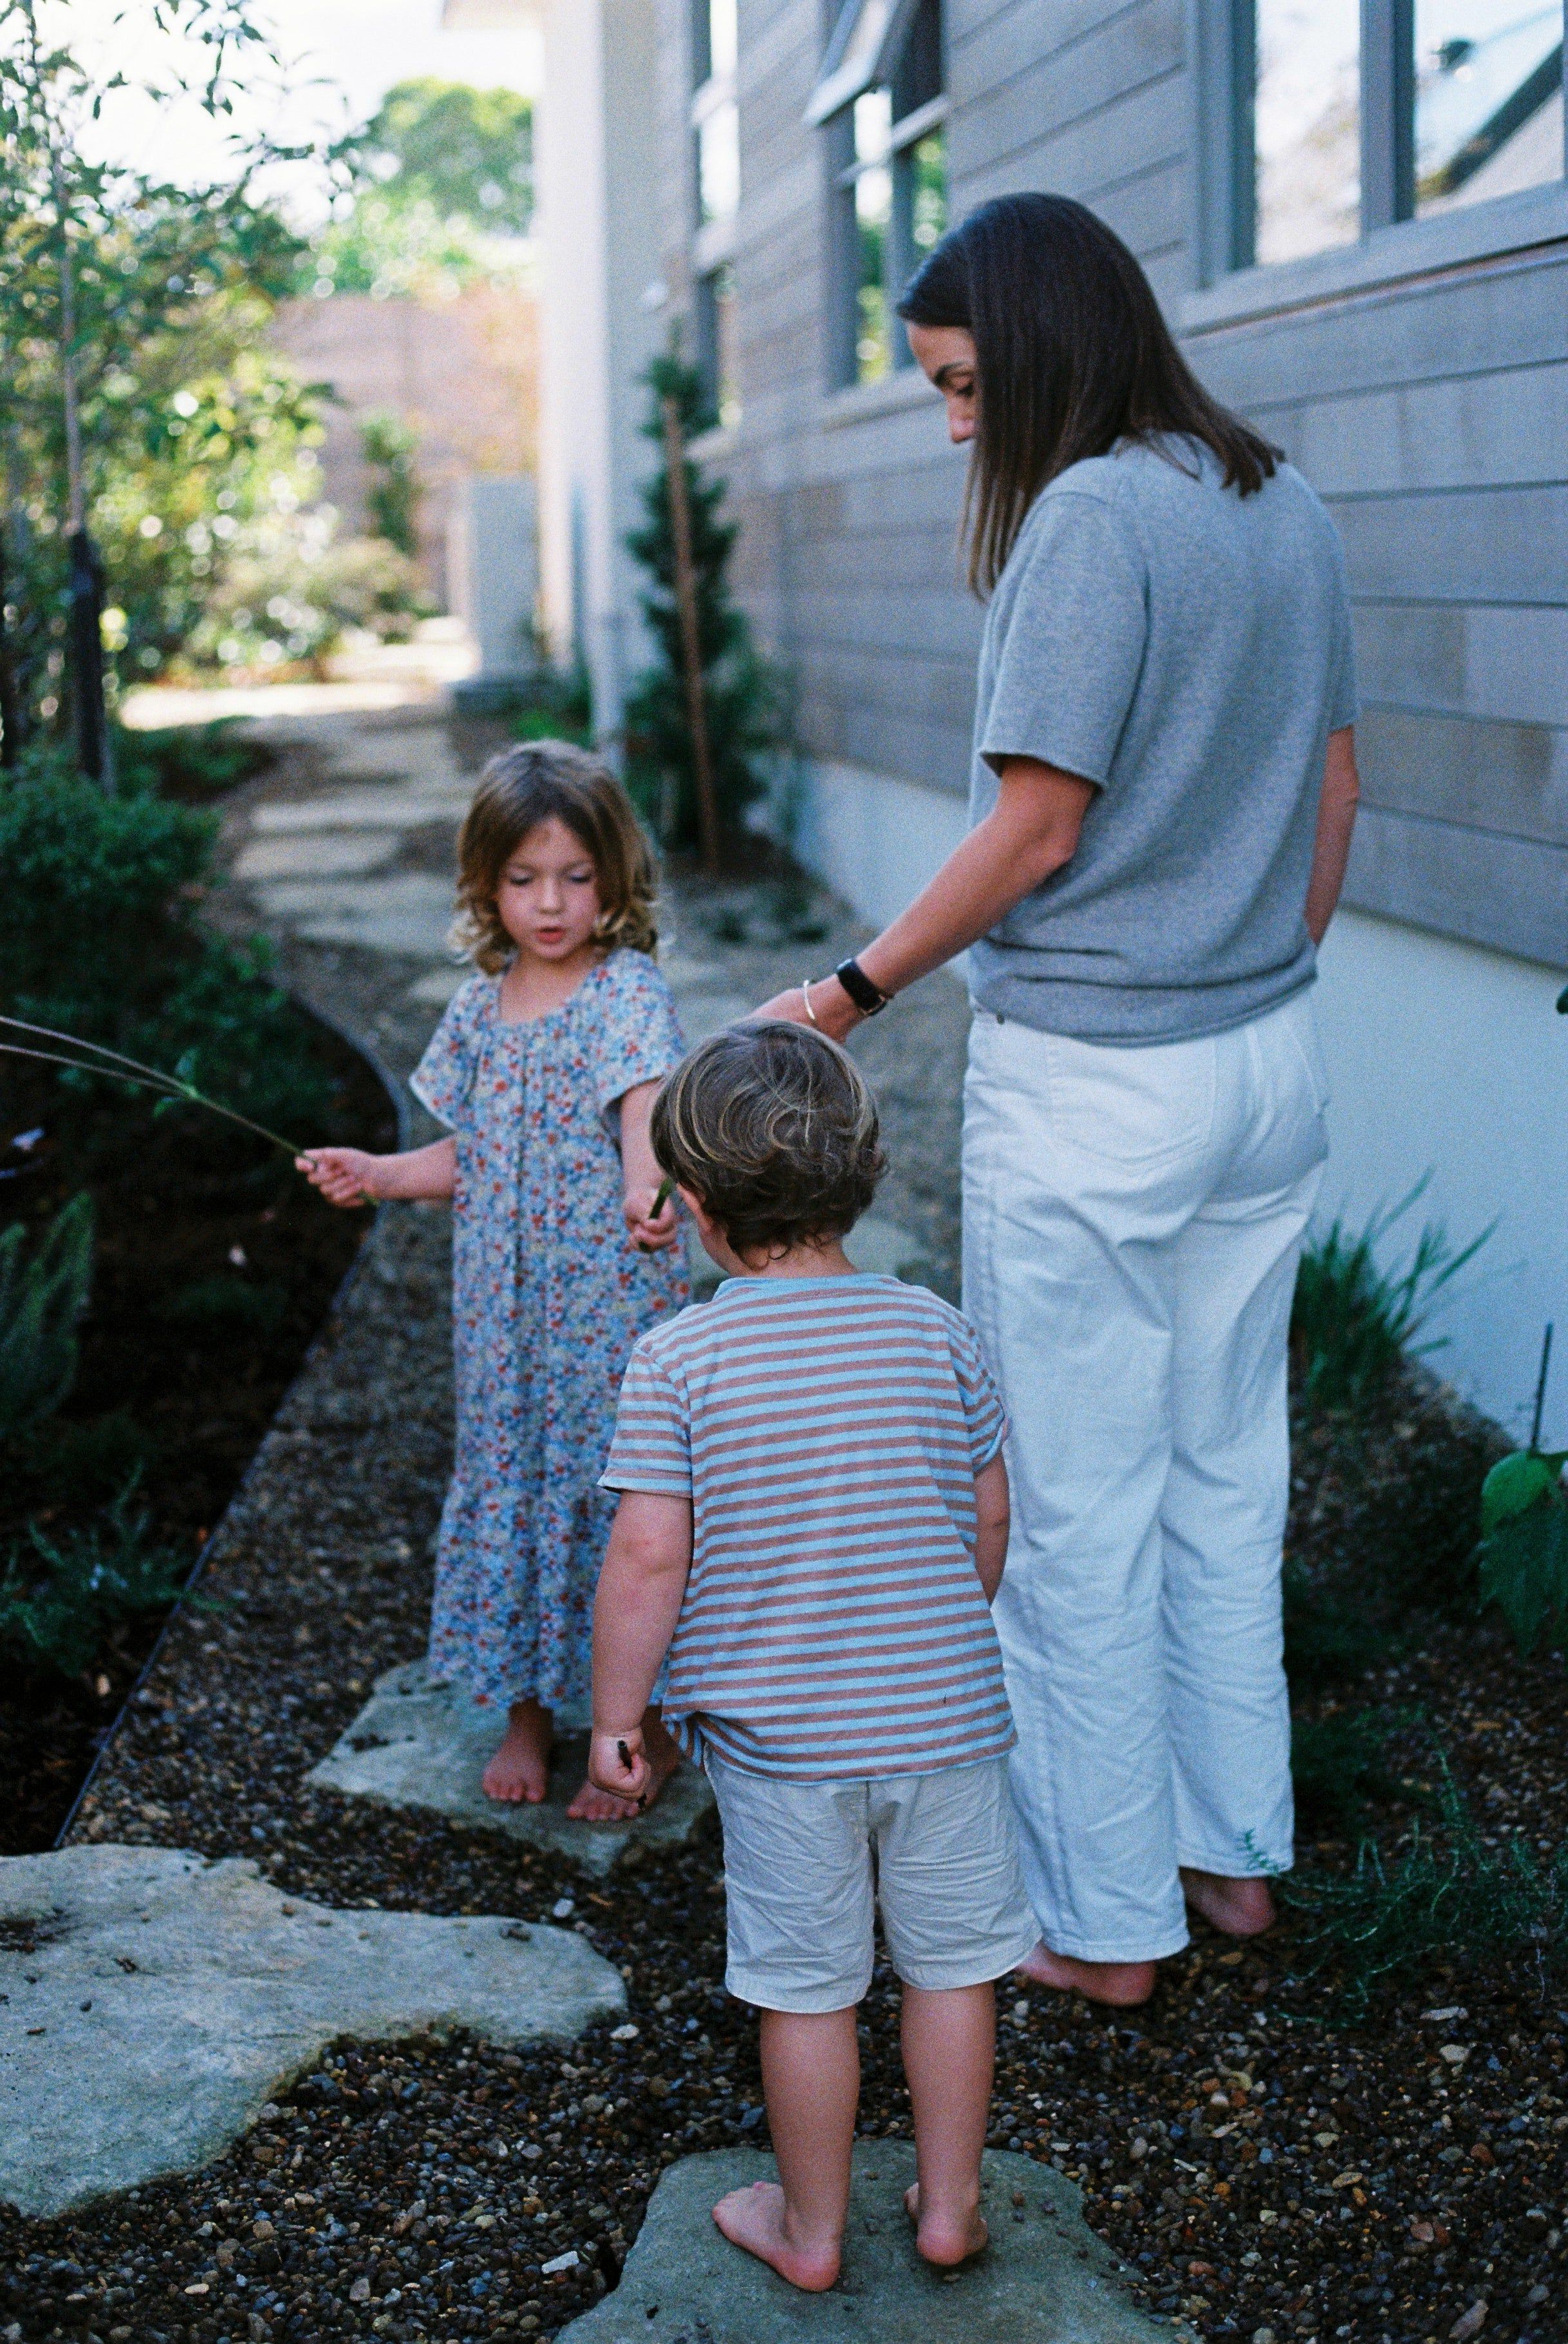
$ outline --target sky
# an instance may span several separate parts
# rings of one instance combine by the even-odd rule
[[[236,118],[292,138],[323,128],[340,130],[369,116],[393,83],[423,75],[538,93],[542,53],[537,32],[455,32],[440,27],[441,0],[256,0],[255,19],[268,28],[288,65],[286,86],[258,73],[237,103]],[[109,97],[97,125],[83,125],[81,145],[192,183],[224,174],[223,137],[193,101],[160,107],[127,91]],[[70,43],[105,76],[116,67],[142,77],[177,64],[200,71],[198,45],[160,42],[149,30],[149,0],[45,0],[39,15],[68,28]],[[309,174],[285,172],[283,191],[295,209],[311,210],[315,187]]]

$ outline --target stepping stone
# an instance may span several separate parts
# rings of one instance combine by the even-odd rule
[[[424,1661],[395,1668],[378,1678],[371,1700],[309,1779],[312,1784],[389,1805],[432,1811],[461,1823],[562,1854],[591,1876],[604,1877],[617,1865],[660,1849],[684,1845],[692,1840],[714,1803],[705,1776],[683,1763],[646,1816],[624,1824],[595,1824],[570,1819],[564,1810],[584,1776],[590,1721],[586,1711],[562,1713],[546,1801],[536,1805],[491,1801],[480,1787],[482,1772],[500,1738],[504,1722],[496,1709],[478,1705],[454,1687],[431,1683]]]
[[[354,789],[258,805],[252,814],[252,826],[258,834],[287,834],[370,828],[401,830],[460,820],[471,801],[474,784],[465,782],[441,786],[424,782],[415,784],[367,783]]]
[[[383,830],[289,834],[253,839],[241,851],[234,865],[236,877],[248,884],[303,878],[362,875],[386,867],[398,852],[398,836]]]
[[[404,872],[381,878],[280,882],[260,887],[258,896],[268,916],[289,926],[310,941],[352,945],[374,951],[431,960],[443,955],[454,910],[452,882],[431,874]]]
[[[983,2160],[983,2208],[993,2241],[986,2254],[956,2275],[938,2276],[918,2258],[901,2200],[916,2172],[912,2144],[867,2140],[855,2145],[843,2279],[825,2295],[804,2295],[720,2235],[711,2208],[727,2190],[777,2177],[774,2159],[755,2150],[730,2149],[682,2159],[662,2177],[616,2290],[558,2335],[557,2344],[1171,2344],[1171,2325],[1134,2309],[1120,2286],[1118,2259],[1080,2220],[1080,2192],[1053,2171],[1018,2154],[987,2153]]]
[[[211,1862],[184,1851],[109,1844],[0,1860],[0,2199],[45,2218],[161,2175],[196,2169],[226,2152],[277,2094],[288,2088],[339,2035],[380,2041],[466,2027],[499,2044],[573,2040],[590,2023],[625,2009],[622,1977],[576,1934],[496,1916],[450,1917],[326,1908],[281,1895],[248,1859]]]
[[[436,969],[419,978],[408,990],[407,998],[423,1005],[444,1007],[474,972],[470,965],[466,964],[459,967],[447,966]]]

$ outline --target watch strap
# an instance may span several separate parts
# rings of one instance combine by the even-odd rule
[[[848,957],[836,967],[834,974],[856,1009],[868,1017],[878,1014],[887,1006],[891,997],[883,992],[866,974],[854,957]]]

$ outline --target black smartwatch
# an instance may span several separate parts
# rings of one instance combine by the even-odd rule
[[[876,1015],[887,1006],[892,996],[885,994],[872,981],[853,956],[837,965],[834,974],[856,1009],[868,1017]]]

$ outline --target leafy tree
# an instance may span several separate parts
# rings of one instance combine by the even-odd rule
[[[481,89],[423,76],[394,86],[364,132],[364,145],[378,177],[408,199],[426,198],[444,218],[458,216],[486,225],[496,234],[521,237],[529,233],[532,213],[531,107],[529,99],[506,88]]]
[[[516,240],[528,234],[532,217],[531,110],[529,100],[510,89],[485,90],[426,77],[397,85],[353,142],[352,185],[336,217],[317,239],[300,281],[319,297],[333,291],[420,298],[516,272]]]
[[[700,833],[694,749],[683,652],[670,472],[666,447],[665,400],[673,400],[683,445],[709,424],[700,376],[673,351],[654,360],[644,376],[651,399],[642,431],[661,448],[661,463],[642,487],[644,523],[627,536],[628,548],[651,576],[641,604],[659,654],[633,685],[625,710],[628,779],[634,794],[666,844],[690,847]],[[747,619],[731,597],[728,571],[739,525],[722,517],[728,484],[705,476],[689,456],[683,456],[692,544],[698,652],[713,787],[721,829],[733,837],[741,830],[744,810],[766,791],[766,761],[781,743],[784,729],[781,680],[755,648]]]

